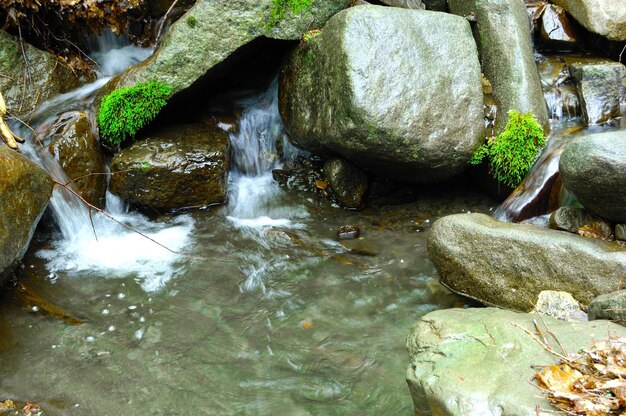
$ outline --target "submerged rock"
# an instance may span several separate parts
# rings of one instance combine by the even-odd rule
[[[49,151],[54,155],[80,195],[88,202],[101,208],[104,206],[107,183],[105,158],[100,145],[92,131],[87,114],[83,112],[70,112],[62,115],[44,134],[45,138],[53,140],[48,146]]]
[[[436,267],[441,282],[455,292],[487,304],[524,311],[530,311],[537,301],[540,292],[546,290],[566,291],[584,305],[600,294],[613,292],[626,275],[626,250],[613,243],[593,239],[589,239],[563,232],[540,228],[535,225],[503,223],[483,214],[460,214],[445,217],[435,222],[428,240],[428,253]]]
[[[626,131],[616,131],[585,136],[578,138],[567,145],[562,153],[559,164],[560,171],[564,186],[569,190],[584,207],[603,218],[617,222],[626,222]]]
[[[535,340],[520,328],[535,334],[533,319],[537,320],[537,316],[490,308],[478,309],[452,309],[435,311],[424,316],[412,327],[406,342],[410,359],[406,375],[417,415],[456,416],[535,416],[553,408],[531,381],[537,366],[557,364],[558,359],[547,351]],[[544,324],[556,337],[565,350],[572,353],[591,346],[594,341],[605,339],[609,335],[626,337],[626,328],[606,321],[580,322],[566,322],[546,316],[537,323],[545,331]],[[554,345],[555,350],[560,351],[558,345]]]
[[[0,76],[0,90],[5,98],[8,111],[13,115],[20,117],[31,112],[45,101],[61,93],[69,91],[79,85],[79,80],[69,67],[60,61],[50,53],[40,50],[29,44],[20,42],[12,36],[0,29],[0,64],[2,76]]]
[[[617,322],[622,325],[626,323],[626,290],[621,290],[599,296],[590,303],[588,308],[589,320],[605,319]]]
[[[0,286],[4,284],[7,278],[14,270],[26,251],[39,220],[45,209],[52,193],[53,183],[49,176],[40,168],[15,151],[5,146],[0,146],[0,170],[2,174],[0,178]]]
[[[620,117],[621,113],[620,106],[622,102],[626,102],[626,67],[620,63],[615,62],[613,63],[593,63],[589,64],[575,63],[570,66],[570,72],[576,85],[579,97],[580,97],[583,116],[585,123],[590,125],[599,124],[606,122],[613,118]]]
[[[553,0],[554,3],[562,7],[571,15],[583,26],[590,31],[614,41],[626,41],[626,0]]]
[[[576,207],[561,207],[552,213],[549,220],[549,224],[550,228],[566,231],[573,233],[578,233],[582,229],[591,229],[598,233],[601,238],[609,238],[612,234],[612,230],[611,225],[597,216],[585,209]]]
[[[368,188],[368,179],[366,174],[360,169],[344,159],[334,158],[327,161],[324,166],[324,173],[336,198],[343,207],[356,209],[362,207],[364,196]]]
[[[295,16],[289,11],[284,18],[276,22],[271,22],[272,10],[276,3],[271,0],[232,0],[226,1],[198,0],[195,5],[170,27],[154,54],[144,62],[128,70],[111,81],[106,90],[128,86],[154,79],[165,83],[173,88],[173,94],[177,94],[191,86],[245,45],[256,39],[264,36],[272,39],[299,40],[305,31],[319,27],[331,16],[346,6],[346,0],[331,0],[315,1],[308,7]]]
[[[449,0],[450,11],[461,16],[475,15],[476,21],[473,27],[479,50],[483,73],[493,86],[493,96],[498,106],[498,112],[495,129],[499,132],[503,130],[508,120],[508,110],[514,110],[521,113],[531,112],[544,128],[549,128],[548,115],[540,80],[534,58],[527,11],[523,0]]]
[[[330,19],[320,34],[297,49],[281,72],[280,87],[280,111],[291,140],[300,147],[323,154],[337,153],[361,167],[392,179],[414,182],[430,182],[443,180],[459,173],[465,169],[473,152],[483,139],[482,87],[477,53],[468,22],[460,17],[434,12],[375,6],[359,6],[341,12]]]
[[[201,124],[173,126],[153,134],[123,150],[114,157],[111,164],[111,173],[110,190],[133,205],[145,209],[167,210],[183,208],[200,207],[225,202],[229,164],[228,155],[229,149],[227,132]]]

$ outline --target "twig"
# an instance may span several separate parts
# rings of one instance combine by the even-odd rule
[[[624,48],[622,50],[619,55],[618,62],[620,62],[620,64],[622,60],[622,56],[626,50],[626,45],[624,45]]]
[[[549,328],[546,323],[541,314],[538,314],[538,315],[544,326],[546,330],[554,340],[560,348],[562,352],[565,356],[569,356],[569,354],[565,348],[563,346],[560,341],[556,336]]]
[[[572,358],[568,357],[557,352],[548,344],[541,341],[536,335],[531,333],[530,331],[516,323],[513,323],[512,325],[523,331],[539,344],[544,350],[555,356],[563,361],[570,363],[573,361]]]
[[[9,114],[10,116],[29,129],[30,129],[34,136],[35,140],[39,146],[43,148],[43,144],[40,140],[38,135],[34,129],[26,122],[17,116],[13,114]]]
[[[168,9],[163,17],[163,19],[159,27],[155,41],[158,44],[161,34],[164,25],[170,13],[175,6],[178,2],[180,0],[175,0]]]

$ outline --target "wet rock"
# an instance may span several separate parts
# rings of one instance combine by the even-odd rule
[[[479,63],[469,24],[465,19],[441,13],[376,6],[361,6],[345,10],[332,17],[319,35],[296,50],[281,71],[280,88],[280,110],[290,138],[296,145],[321,154],[337,153],[362,168],[391,179],[413,182],[428,182],[439,181],[457,174],[465,169],[473,152],[483,139],[482,93]]]
[[[422,0],[427,10],[438,11],[443,12],[447,12],[448,10],[447,0]]]
[[[484,214],[461,214],[445,217],[435,222],[428,240],[428,254],[438,270],[440,282],[454,291],[487,304],[528,312],[536,304],[539,293],[545,290],[569,291],[576,300],[584,305],[600,294],[612,292],[621,282],[626,271],[626,251],[611,243],[600,240],[582,238],[578,236],[525,224],[502,223]]]
[[[572,321],[587,321],[587,314],[581,310],[580,304],[569,293],[560,291],[543,291],[539,293],[538,299],[533,312],[554,317],[561,320]]]
[[[132,204],[143,209],[169,210],[181,208],[200,207],[224,202],[226,197],[228,166],[228,134],[221,129],[211,128],[203,124],[187,125],[173,126],[153,134],[123,150],[114,157],[111,164],[111,171],[121,173],[111,175],[110,190]]]
[[[618,62],[614,63],[582,64],[575,63],[570,66],[570,72],[577,87],[578,94],[581,100],[581,104],[584,122],[591,125],[603,123],[613,118],[620,117],[621,113],[620,106],[621,102],[626,102],[626,96],[624,80],[626,80],[626,67]]]
[[[571,15],[583,26],[590,31],[614,41],[626,41],[626,0],[553,0],[554,3],[562,7]]]
[[[543,10],[541,18],[541,25],[539,30],[541,43],[544,48],[554,50],[570,50],[576,47],[577,35],[564,9],[560,7],[547,4]]]
[[[626,290],[621,290],[602,295],[592,300],[588,307],[589,320],[605,319],[617,322],[622,325],[626,323]]]
[[[615,237],[617,240],[626,241],[626,224],[617,224],[615,227]]]
[[[316,1],[300,13],[296,15],[289,13],[274,25],[270,21],[274,4],[273,0],[236,0],[226,1],[198,0],[165,34],[159,47],[151,57],[112,80],[105,88],[105,90],[130,86],[153,79],[166,83],[172,87],[174,95],[187,89],[242,47],[256,39],[264,36],[272,39],[299,40],[305,31],[320,27],[330,17],[346,5],[345,0],[334,0]]]
[[[612,229],[611,225],[597,216],[585,209],[576,207],[561,207],[552,213],[549,220],[549,228],[566,231],[573,233],[578,233],[582,229],[592,229],[597,231],[601,238],[609,238],[612,234]]]
[[[44,134],[46,140],[51,139],[48,149],[60,163],[69,179],[71,180],[77,191],[85,200],[94,205],[100,207],[104,206],[107,183],[105,158],[99,143],[93,133],[86,112],[70,112],[62,115]]]
[[[341,240],[348,240],[355,239],[359,238],[360,234],[360,229],[358,226],[350,225],[344,225],[339,228],[338,233],[338,238]]]
[[[384,4],[390,6],[403,8],[410,9],[424,9],[425,7],[421,0],[379,0]]]
[[[344,159],[334,158],[327,161],[324,165],[324,173],[338,202],[344,207],[356,209],[362,207],[364,196],[368,188],[368,179],[366,174],[360,169]]]
[[[0,196],[0,286],[4,284],[7,278],[13,271],[25,253],[41,216],[47,205],[52,192],[53,184],[47,173],[20,154],[4,146],[0,146]]]
[[[79,80],[69,67],[64,64],[51,54],[38,49],[26,43],[23,43],[24,53],[22,51],[22,44],[12,36],[0,29],[0,66],[2,75],[0,79],[0,89],[5,99],[9,113],[21,117],[32,111],[45,101],[61,93],[68,91],[79,85]],[[29,63],[26,71],[26,62]]]
[[[496,132],[502,131],[508,120],[508,111],[512,109],[522,113],[531,112],[545,129],[549,128],[548,116],[540,81],[533,55],[532,43],[527,12],[523,0],[449,0],[449,8],[452,13],[464,16],[475,14],[476,22],[473,27],[480,55],[482,70],[493,86],[493,95],[498,105],[498,115],[496,121]]]
[[[558,360],[520,328],[536,333],[532,319],[537,319],[536,315],[519,313],[491,308],[476,309],[452,309],[435,311],[424,316],[412,327],[406,342],[409,358],[406,377],[411,392],[417,415],[458,416],[533,416],[538,414],[537,409],[552,409],[551,405],[529,381],[537,370],[533,366],[554,364]],[[585,322],[570,322],[544,317],[545,324],[567,351],[572,352],[588,347],[595,341],[607,338],[608,334],[626,337],[626,329],[610,322],[603,321]]]
[[[620,222],[626,221],[626,161],[626,131],[620,131],[594,134],[578,138],[567,145],[562,153],[559,164],[561,177],[564,185],[584,207],[601,217],[611,221]]]

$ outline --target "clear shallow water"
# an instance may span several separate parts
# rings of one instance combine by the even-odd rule
[[[297,227],[282,225],[247,228],[227,219],[233,209],[226,207],[192,213],[194,225],[187,249],[194,254],[175,263],[182,271],[159,291],[145,291],[145,278],[132,271],[114,277],[99,270],[60,271],[51,276],[37,252],[50,247],[49,236],[40,233],[26,259],[21,278],[29,291],[85,323],[76,327],[48,313],[31,298],[25,300],[20,290],[8,291],[0,303],[0,397],[38,401],[50,415],[120,415],[141,414],[164,415],[348,415],[353,414],[412,415],[412,403],[403,378],[407,357],[403,344],[409,328],[419,316],[433,309],[463,305],[463,301],[437,285],[435,269],[427,258],[426,241],[429,226],[436,217],[466,210],[487,211],[491,202],[456,189],[445,197],[427,196],[409,205],[353,212],[337,209],[309,195],[288,195],[278,189],[274,202],[285,211],[300,213]],[[343,224],[358,224],[364,236],[350,247],[367,255],[351,254],[336,241],[335,232]]]

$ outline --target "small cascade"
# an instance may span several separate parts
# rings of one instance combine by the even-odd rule
[[[115,35],[112,31],[108,30],[98,37],[96,41],[96,45],[93,49],[96,51],[90,56],[98,65],[98,75],[101,77],[112,77],[122,72],[129,67],[137,64],[145,60],[153,53],[153,49],[149,48],[143,48],[130,44],[130,41],[124,37]]]
[[[55,236],[49,247],[36,254],[46,260],[48,270],[52,273],[64,273],[83,272],[114,277],[136,276],[146,292],[158,290],[177,273],[177,262],[180,257],[178,253],[189,244],[194,222],[189,216],[180,216],[168,223],[156,223],[136,212],[129,212],[128,208],[119,198],[107,192],[106,204],[107,208],[106,215],[88,209],[84,203],[63,187],[56,185],[49,205],[60,234]],[[61,184],[69,184],[69,179],[56,159],[48,152],[44,138],[39,136],[64,112],[76,110],[90,112],[93,100],[98,91],[110,78],[105,77],[65,94],[56,97],[42,104],[30,117],[31,129],[16,123],[12,123],[12,128],[27,141],[21,148],[25,155],[48,172],[54,180]],[[124,44],[123,40],[117,44],[110,36],[106,36],[101,51],[93,55],[101,63],[102,73],[111,76],[150,55],[151,51]]]

